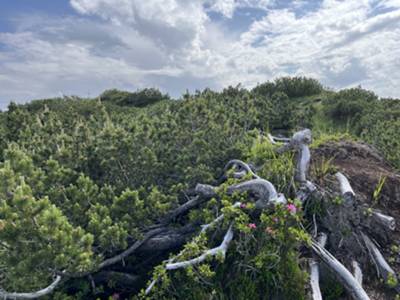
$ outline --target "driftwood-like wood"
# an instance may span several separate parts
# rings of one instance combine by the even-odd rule
[[[395,230],[396,226],[396,223],[394,218],[390,216],[383,214],[375,210],[372,212],[372,216],[375,220],[386,228],[392,231]]]
[[[339,282],[341,282],[344,287],[354,300],[369,300],[369,297],[363,288],[354,276],[328,251],[324,248],[320,246],[317,242],[313,241],[312,248],[315,254],[325,263],[328,268],[336,277]]]
[[[342,195],[346,205],[351,205],[354,203],[355,195],[355,194],[346,176],[339,172],[338,171],[335,175],[338,181],[339,181],[340,189]]]
[[[310,283],[312,294],[312,300],[321,300],[323,299],[319,283],[319,265],[317,261],[313,259],[311,259],[309,263],[310,271]]]
[[[234,159],[236,160],[230,160],[226,165],[224,168],[224,176],[230,169],[234,168],[235,172],[234,173],[234,178],[238,178],[239,179],[243,177],[244,175],[251,174],[252,178],[257,179],[255,178],[259,178],[259,176],[255,174],[251,167],[246,163],[240,160]]]
[[[224,214],[222,214],[219,216],[211,222],[207,224],[201,225],[202,228],[201,233],[205,232],[206,231],[213,226],[218,223],[222,221],[224,217]],[[242,202],[237,202],[231,207],[240,207],[241,203]]]
[[[277,144],[277,143],[274,138],[274,136],[273,136],[269,133],[267,133],[267,137],[271,144],[275,144],[273,145]]]
[[[12,293],[1,290],[0,291],[0,297],[4,299],[34,299],[48,295],[52,293],[59,284],[60,283],[62,278],[61,275],[57,275],[56,279],[48,286],[47,287],[37,291],[28,293]]]
[[[207,259],[207,257],[220,255],[223,257],[225,257],[229,245],[233,238],[233,230],[232,225],[230,225],[227,232],[226,233],[221,244],[217,247],[208,250],[204,252],[204,253],[197,257],[189,260],[173,263],[169,263],[166,265],[166,269],[169,270],[173,270],[181,268],[186,268],[186,267],[201,263]]]
[[[216,224],[222,221],[224,217],[224,214],[222,214],[219,216],[211,222],[207,224],[201,226],[202,228],[200,233],[204,233],[205,232]],[[156,284],[159,279],[158,277],[157,279],[153,279],[146,289],[145,291],[145,295],[148,295],[152,290]],[[182,252],[176,256],[171,258],[167,261],[167,265],[171,265],[172,264],[177,260],[179,259],[179,257],[184,253]],[[233,206],[234,207],[238,207],[242,204],[240,202],[236,202]],[[226,234],[224,239],[227,237]],[[226,252],[227,251],[225,251],[224,256]]]
[[[319,264],[315,258],[311,258],[309,262],[310,270],[310,283],[312,294],[312,300],[321,300],[323,299],[322,294],[320,289],[319,280],[320,277],[319,272]],[[318,245],[324,248],[327,240],[327,235],[323,233],[321,233],[317,241]]]
[[[398,281],[395,273],[393,269],[388,264],[376,245],[371,240],[366,234],[362,233],[362,237],[369,252],[369,253],[377,268],[377,270],[378,276],[382,277],[387,283],[388,280],[390,275],[394,280]]]
[[[338,171],[335,175],[338,180],[340,185],[340,188],[342,195],[350,194],[349,195],[355,196],[355,194],[346,176],[339,172]]]
[[[272,144],[277,144],[277,142],[282,142],[286,143],[290,142],[290,138],[285,138],[272,136],[269,132],[267,135],[267,137]]]
[[[228,194],[232,194],[235,192],[239,192],[241,193],[246,192],[254,194],[256,197],[256,207],[260,209],[264,209],[275,205],[279,203],[287,203],[286,199],[282,194],[278,194],[274,186],[268,181],[264,179],[255,179],[244,182],[231,186],[227,190]]]
[[[297,166],[295,176],[295,180],[301,183],[305,183],[307,180],[307,173],[309,168],[309,164],[311,159],[311,156],[309,148],[307,144],[300,144],[298,147],[299,153],[299,157],[297,162]]]
[[[353,273],[355,278],[359,283],[362,287],[363,278],[363,274],[360,266],[358,262],[354,260],[352,261]]]
[[[297,151],[297,159],[294,179],[299,182],[303,191],[300,197],[305,198],[309,194],[310,194],[314,191],[313,184],[307,180],[307,175],[309,168],[311,157],[309,145],[312,141],[312,134],[309,129],[305,129],[294,133],[291,139],[285,138],[276,138],[270,135],[268,137],[274,145],[276,141],[281,141],[285,144],[277,149],[276,148],[276,153],[281,154],[287,151],[293,150]],[[302,200],[306,199],[299,199]],[[308,189],[311,188],[311,190]]]
[[[216,187],[210,185],[204,184],[197,184],[195,188],[195,192],[199,195],[206,198],[211,198],[217,196],[216,191]]]

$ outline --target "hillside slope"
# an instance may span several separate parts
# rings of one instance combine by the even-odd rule
[[[332,236],[326,247],[349,268],[349,259],[359,257],[365,276],[364,286],[368,294],[395,296],[397,284],[395,276],[384,276],[382,285],[364,248],[347,239],[355,234],[360,242],[364,233],[382,246],[381,252],[392,268],[399,270],[398,254],[399,232],[375,226],[369,217],[374,209],[387,216],[398,218],[400,151],[400,100],[380,99],[374,93],[358,88],[334,92],[324,88],[315,80],[304,78],[282,78],[272,82],[266,82],[249,91],[239,86],[216,92],[207,89],[175,100],[152,88],[133,93],[110,90],[95,99],[66,98],[38,100],[22,105],[10,104],[8,111],[0,113],[0,200],[0,262],[4,269],[0,284],[5,291],[32,292],[57,282],[44,292],[49,299],[82,299],[117,297],[129,299],[142,296],[152,277],[158,282],[147,297],[159,298],[264,299],[301,299],[310,296],[308,260],[313,258],[312,246],[315,223]],[[165,273],[166,259],[186,248],[179,260],[190,259],[219,244],[229,230],[231,221],[234,235],[223,263],[221,254],[197,266]],[[230,193],[238,183],[258,178],[268,181],[288,202],[266,210],[253,206],[261,197],[259,192],[239,189],[237,193]],[[311,165],[299,179],[299,159],[310,141],[293,142],[286,152],[280,150],[282,139],[272,144],[267,133],[288,137],[305,127],[312,130]],[[321,272],[321,287],[326,300],[346,296],[346,288]],[[349,179],[355,193],[351,210],[346,211],[347,196],[342,194],[335,176],[338,170]],[[199,237],[200,225],[209,223],[224,213],[224,221]],[[337,228],[326,216],[338,213],[346,228]],[[307,179],[317,187],[316,192],[310,192]],[[229,163],[233,158],[246,163]],[[196,189],[197,184],[205,184],[201,190]]]

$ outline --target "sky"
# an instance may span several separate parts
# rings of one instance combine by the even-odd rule
[[[335,89],[357,86],[372,90],[382,97],[400,97],[400,0],[292,0],[63,0],[1,0],[0,5],[0,108],[4,109],[11,100],[20,103],[30,100],[71,95],[93,98],[106,89],[115,88],[134,91],[146,87],[157,87],[174,97],[178,97],[187,90],[192,91],[208,87],[217,90],[240,83],[249,89],[260,83],[282,76],[304,76],[316,78],[326,86]]]

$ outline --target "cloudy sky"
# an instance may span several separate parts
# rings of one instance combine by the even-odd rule
[[[145,87],[158,87],[176,98],[187,89],[191,91],[208,87],[216,89],[240,83],[249,88],[261,82],[288,75],[304,75],[319,79],[324,85],[334,88],[341,88],[359,85],[373,90],[381,96],[400,97],[400,0],[309,0],[76,0],[14,0],[0,2],[0,108],[6,107],[10,100],[21,102],[31,99],[65,95],[95,96],[104,90],[110,88],[133,90]]]

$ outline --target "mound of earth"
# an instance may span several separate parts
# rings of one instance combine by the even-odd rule
[[[396,221],[400,220],[400,176],[392,166],[386,161],[383,158],[379,151],[370,145],[364,143],[351,141],[340,141],[338,142],[328,142],[312,150],[311,174],[315,179],[317,183],[324,187],[337,185],[334,177],[330,175],[323,176],[319,176],[315,170],[319,169],[331,169],[339,171],[346,175],[349,180],[358,199],[363,205],[376,209],[387,215],[394,217]],[[390,233],[390,238],[375,239],[380,246],[380,250],[393,269],[399,274],[400,272],[400,260],[399,251],[396,246],[400,244],[400,224],[397,224],[396,229]],[[395,299],[395,291],[387,289],[382,289],[382,285],[378,282],[375,269],[370,267],[365,272],[365,288],[372,299]],[[374,197],[382,182],[384,182],[380,192]]]

